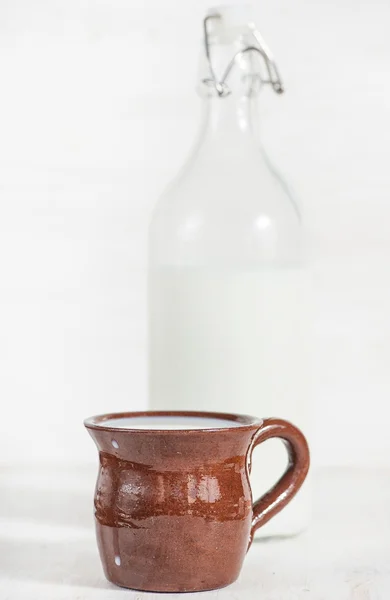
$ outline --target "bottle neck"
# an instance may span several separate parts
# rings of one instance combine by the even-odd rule
[[[221,149],[233,149],[245,145],[253,147],[254,139],[254,132],[258,131],[257,118],[258,112],[256,108],[260,88],[259,81],[261,60],[257,54],[252,52],[238,54],[244,49],[254,44],[253,32],[248,25],[242,25],[238,29],[225,26],[224,21],[215,20],[211,24],[213,30],[209,38],[209,58],[202,53],[199,91],[204,100],[202,128],[203,143],[210,144],[218,144]],[[229,76],[225,78],[228,65],[234,65],[229,72]],[[221,84],[224,93],[217,87],[220,80],[225,81]]]
[[[254,103],[259,102],[257,98],[250,98],[246,96],[232,94],[225,98],[214,97],[205,99],[203,103],[203,114],[198,147],[201,146],[203,150],[207,149],[212,156],[226,156],[253,152],[255,147],[258,148],[259,140],[255,138],[258,131],[257,113],[254,109]]]
[[[246,137],[251,130],[251,118],[249,105],[250,99],[245,96],[238,96],[232,94],[225,98],[213,97],[205,101],[206,105],[204,109],[207,122],[207,128],[209,136],[213,138],[219,137],[226,138]]]

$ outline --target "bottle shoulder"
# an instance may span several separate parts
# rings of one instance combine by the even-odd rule
[[[300,220],[300,211],[288,185],[274,167],[264,151],[252,143],[241,148],[228,147],[224,153],[219,147],[217,152],[210,151],[196,152],[196,160],[190,157],[156,203],[152,218],[156,218],[168,211],[177,215],[199,210],[212,216],[223,210],[233,214],[246,212],[247,214],[260,211],[279,217],[294,215]]]
[[[230,264],[237,260],[245,263],[262,261],[289,260],[301,253],[302,225],[299,211],[283,181],[258,154],[229,148],[226,153],[220,152],[216,154],[203,152],[183,169],[155,205],[149,229],[149,255],[170,264],[176,261],[193,264],[200,260],[219,261]]]
[[[151,218],[151,228],[164,227],[172,234],[179,227],[186,226],[198,230],[214,227],[220,229],[226,228],[233,229],[245,228],[253,226],[260,230],[272,226],[282,230],[288,227],[295,229],[301,229],[301,216],[296,203],[284,184],[276,179],[269,178],[267,182],[263,180],[261,185],[244,178],[237,179],[229,176],[229,169],[225,172],[211,173],[207,178],[190,180],[187,176],[172,183],[156,203]]]
[[[166,195],[155,209],[149,231],[149,254],[152,259],[167,264],[197,264],[201,262],[230,264],[239,263],[251,264],[265,261],[267,262],[299,260],[302,254],[302,224],[298,214],[286,198],[275,199],[275,195],[263,197],[252,190],[242,193],[219,193],[215,188],[215,196],[193,188],[189,194]]]

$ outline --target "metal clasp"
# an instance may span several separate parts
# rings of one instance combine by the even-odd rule
[[[233,57],[227,66],[223,74],[221,79],[218,79],[213,67],[210,52],[209,34],[207,26],[210,19],[221,18],[221,15],[215,14],[206,16],[203,22],[205,51],[211,77],[202,81],[208,85],[213,85],[219,96],[224,97],[231,93],[227,80],[238,58],[249,52],[255,52],[261,55],[264,60],[267,70],[268,78],[263,78],[260,74],[259,77],[262,84],[267,84],[271,85],[274,91],[279,94],[284,93],[284,87],[276,64],[272,54],[263,39],[260,33],[251,25],[251,32],[258,44],[248,46],[237,52]]]

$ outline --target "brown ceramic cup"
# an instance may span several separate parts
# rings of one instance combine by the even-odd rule
[[[290,501],[302,485],[309,468],[309,449],[303,434],[293,424],[277,418],[261,419],[243,415],[199,412],[144,412],[112,414],[92,417],[84,421],[99,450],[100,464],[95,496],[95,516],[98,546],[106,577],[117,585],[139,590],[162,592],[192,592],[219,588],[234,582],[239,575],[245,555],[251,544],[254,532],[268,521]],[[266,440],[275,437],[283,440],[287,448],[289,461],[285,472],[270,491],[253,503],[249,478],[253,448]]]

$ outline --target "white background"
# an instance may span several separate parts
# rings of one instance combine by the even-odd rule
[[[0,462],[95,461],[95,450],[81,424],[84,417],[105,411],[140,409],[146,405],[146,251],[147,225],[153,203],[185,158],[198,126],[199,101],[195,93],[202,16],[208,4],[203,0],[33,0],[2,0],[0,6],[0,395],[2,411],[0,422]],[[266,0],[256,2],[258,26],[275,53],[288,90],[283,98],[267,93],[263,99],[263,137],[269,151],[300,197],[314,246],[311,260],[315,289],[316,328],[313,455],[317,464],[390,465],[390,441],[386,416],[390,393],[390,171],[389,167],[390,99],[390,4],[385,0],[294,0]]]

